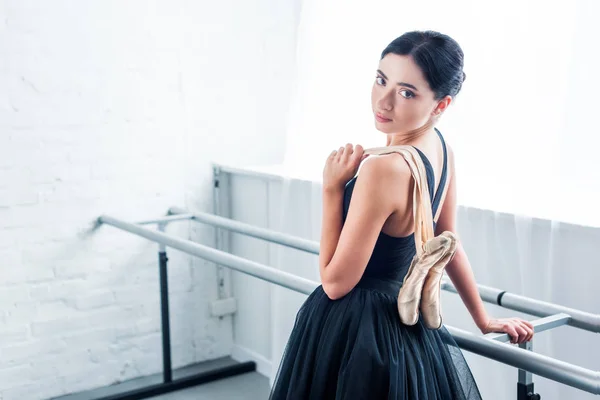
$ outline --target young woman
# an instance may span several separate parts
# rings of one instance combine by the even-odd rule
[[[381,399],[438,400],[482,399],[477,385],[459,347],[443,325],[438,329],[427,329],[420,316],[416,325],[404,325],[399,318],[397,304],[398,292],[416,250],[413,234],[412,199],[414,181],[403,157],[397,153],[367,157],[362,147],[348,144],[331,153],[326,162],[323,173],[323,221],[320,245],[320,272],[322,284],[307,299],[299,311],[270,396],[271,400],[294,399],[377,400]],[[434,31],[406,33],[391,42],[382,54],[372,90],[372,107],[376,128],[387,136],[387,146],[412,145],[417,149],[426,167],[434,216],[441,206],[438,219],[434,223],[436,235],[446,230],[456,232],[456,181],[453,152],[435,125],[460,90],[464,79],[462,49],[451,37]],[[492,319],[487,314],[477,290],[470,264],[461,245],[446,270],[481,332],[507,332],[515,343],[531,340],[534,326],[519,318]],[[449,179],[446,196],[440,196],[440,190]]]

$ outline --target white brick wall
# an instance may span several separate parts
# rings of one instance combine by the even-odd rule
[[[157,245],[108,226],[90,230],[97,216],[107,214],[134,221],[163,215],[172,204],[204,211],[212,211],[211,161],[246,164],[279,162],[283,155],[284,130],[294,64],[295,34],[300,0],[285,3],[276,0],[200,2],[185,0],[72,1],[4,0],[0,2],[0,400],[42,399],[105,385],[161,371],[160,328]],[[177,367],[230,353],[233,338],[231,320],[210,318],[207,303],[217,297],[215,270],[211,264],[170,250],[169,271],[173,364]],[[180,222],[170,225],[167,232],[210,245],[214,238],[212,228]]]

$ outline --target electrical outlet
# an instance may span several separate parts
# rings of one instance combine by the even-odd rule
[[[225,316],[226,315],[233,314],[237,311],[237,307],[236,298],[230,297],[231,298],[222,299],[210,302],[211,315],[215,317]]]

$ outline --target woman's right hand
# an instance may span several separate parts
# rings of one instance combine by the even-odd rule
[[[332,151],[326,161],[323,171],[323,186],[326,190],[330,188],[343,190],[346,183],[353,178],[357,171],[361,162],[370,155],[364,153],[363,147],[359,145],[354,146],[348,142],[345,147],[341,147],[336,151]]]

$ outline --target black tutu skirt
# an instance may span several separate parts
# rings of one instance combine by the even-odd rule
[[[451,335],[444,326],[436,330],[427,328],[420,317],[416,325],[408,326],[401,323],[397,309],[397,298],[400,282],[375,279],[363,279],[352,291],[342,298],[335,300],[329,299],[321,286],[315,289],[299,310],[270,394],[270,400],[327,400],[372,400],[381,399],[426,400],[471,400],[482,399],[479,390],[464,356]]]

